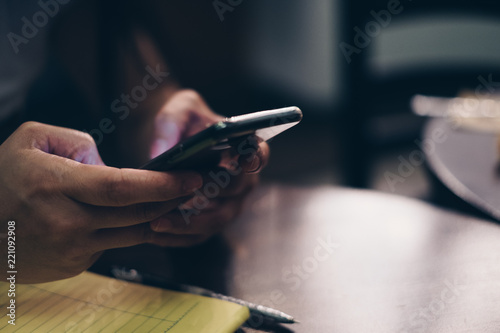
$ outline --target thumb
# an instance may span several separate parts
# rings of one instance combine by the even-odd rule
[[[28,122],[23,125],[23,131],[24,135],[31,137],[32,147],[49,154],[67,158],[84,164],[103,165],[104,164],[98,152],[95,142],[89,134],[75,130],[66,128],[49,125],[33,122]]]
[[[206,128],[212,124],[224,118],[214,113],[208,106],[201,96],[197,92],[187,89],[178,92],[173,96],[170,99],[158,114],[155,119],[155,140],[153,143],[151,151],[151,157],[155,157],[175,145],[183,138],[189,137]]]
[[[153,158],[159,155],[169,149],[175,145],[181,140],[183,132],[185,131],[185,120],[177,119],[173,117],[157,117],[155,121],[155,138],[152,144],[150,153],[150,157]]]

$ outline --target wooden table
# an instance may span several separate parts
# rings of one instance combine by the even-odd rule
[[[415,200],[377,192],[328,187],[314,188],[301,188],[271,186],[258,188],[248,201],[247,210],[225,235],[196,248],[172,250],[143,246],[107,252],[95,269],[103,270],[108,263],[131,266],[180,281],[205,286],[237,297],[275,307],[295,316],[302,323],[285,326],[294,332],[399,332],[500,332],[500,227],[495,224],[443,210]],[[288,332],[287,328],[275,328],[275,332]],[[244,332],[255,332],[250,328],[244,328]]]

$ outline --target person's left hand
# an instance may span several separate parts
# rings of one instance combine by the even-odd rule
[[[202,242],[220,231],[238,215],[242,208],[244,198],[258,181],[258,173],[267,163],[269,155],[269,146],[264,142],[259,142],[251,137],[244,145],[240,145],[241,149],[230,156],[226,156],[221,163],[220,167],[205,174],[205,182],[203,187],[197,191],[195,197],[175,210],[149,223],[151,229],[159,234],[158,239],[165,240],[164,246],[169,246],[167,234],[174,238],[179,235],[190,235],[190,242],[182,245],[187,246]],[[181,140],[191,136],[224,118],[214,113],[199,94],[192,90],[180,90],[171,96],[155,118],[155,137],[151,150],[151,159],[172,147]]]

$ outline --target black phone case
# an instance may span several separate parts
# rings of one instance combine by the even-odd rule
[[[302,118],[302,114],[299,108],[291,107],[275,110],[264,111],[233,117],[217,123],[198,133],[176,145],[167,151],[148,162],[141,169],[160,171],[164,171],[180,169],[206,169],[216,166],[220,161],[222,151],[240,146],[250,136],[255,135],[263,140],[267,140],[298,123]],[[249,140],[248,145],[258,140]]]

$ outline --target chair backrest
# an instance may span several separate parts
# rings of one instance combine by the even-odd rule
[[[484,27],[495,26],[500,30],[500,20],[498,26],[495,22],[500,16],[500,2],[488,0],[477,1],[465,0],[451,1],[407,0],[369,1],[355,0],[343,2],[346,19],[343,32],[345,38],[339,45],[340,50],[343,54],[345,59],[344,67],[347,75],[346,79],[350,88],[351,98],[358,99],[358,94],[362,88],[366,92],[377,90],[377,86],[384,78],[384,74],[391,73],[390,81],[403,82],[409,85],[413,89],[420,85],[429,87],[423,89],[429,91],[442,87],[443,92],[453,93],[452,87],[446,87],[446,83],[452,83],[456,87],[466,84],[472,78],[471,84],[475,84],[477,77],[485,72],[490,73],[500,70],[500,46],[498,55],[492,55],[492,48],[485,48],[483,55],[489,52],[488,59],[499,58],[498,66],[492,66],[492,62],[483,61],[486,57],[482,56],[475,61],[464,61],[458,63],[450,61],[442,62],[442,66],[406,68],[397,65],[405,64],[404,60],[398,63],[387,57],[381,67],[379,59],[374,59],[374,55],[384,47],[379,45],[388,41],[392,42],[393,49],[389,52],[397,52],[399,46],[397,41],[390,41],[390,37],[385,38],[384,33],[406,26],[411,27],[419,24],[424,27],[432,21],[437,22],[445,17],[466,22],[478,22],[484,19]],[[455,36],[455,44],[461,44],[465,51],[470,47],[466,41],[471,41],[471,36]],[[419,38],[438,40],[438,36],[428,29],[420,34]],[[406,46],[414,42],[403,39],[406,37],[400,33],[392,33],[392,37],[399,37]],[[439,78],[440,83],[435,82],[428,84],[428,77]],[[437,30],[443,28],[447,24],[434,24]],[[484,36],[477,36],[488,46],[488,41]],[[399,83],[395,83],[399,89],[405,88]],[[432,19],[427,21],[417,20],[428,17]],[[466,31],[468,27],[463,27],[462,31]],[[394,70],[387,70],[391,65]],[[422,81],[418,82],[421,77]]]

